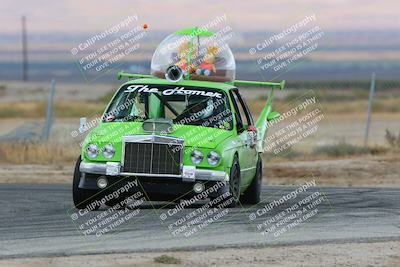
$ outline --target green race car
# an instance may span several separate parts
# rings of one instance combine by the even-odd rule
[[[91,205],[94,200],[113,190],[113,185],[136,184],[114,198],[109,198],[105,204],[112,206],[136,192],[143,192],[148,200],[164,200],[173,201],[190,198],[207,191],[207,198],[214,199],[223,194],[228,194],[232,200],[229,206],[235,206],[238,202],[255,204],[260,201],[260,196],[262,173],[262,161],[260,155],[263,150],[262,144],[267,128],[267,121],[277,118],[279,114],[271,109],[274,88],[283,89],[284,83],[240,81],[234,79],[235,71],[235,63],[230,49],[225,44],[223,49],[206,40],[211,38],[214,34],[194,28],[177,32],[164,40],[154,54],[151,67],[151,75],[132,74],[120,72],[118,78],[130,78],[115,94],[105,111],[98,126],[90,131],[82,145],[82,152],[76,163],[73,185],[73,200],[76,207],[95,209],[100,205]],[[258,119],[254,121],[248,107],[239,90],[241,86],[262,86],[271,88],[268,99]],[[190,31],[196,34],[189,35]]]

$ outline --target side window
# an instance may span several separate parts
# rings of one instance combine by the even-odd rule
[[[233,90],[233,96],[235,100],[237,107],[238,111],[240,114],[241,119],[243,126],[244,130],[245,128],[246,130],[249,125],[253,125],[253,120],[250,113],[248,108],[245,102],[239,93],[238,90]]]
[[[239,132],[243,131],[244,129],[244,120],[243,114],[244,116],[243,110],[242,110],[239,108],[240,104],[239,105],[239,100],[236,94],[234,94],[231,90],[230,93],[236,115],[235,116],[237,123],[237,128]]]

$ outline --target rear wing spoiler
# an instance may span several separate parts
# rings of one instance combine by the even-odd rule
[[[280,114],[272,110],[272,102],[274,94],[274,89],[282,90],[285,85],[285,80],[278,82],[269,82],[249,81],[245,81],[237,80],[233,82],[233,85],[238,86],[266,87],[271,88],[269,95],[265,104],[255,124],[257,131],[257,141],[256,148],[257,152],[261,153],[264,151],[263,146],[265,136],[267,132],[268,126],[268,121],[272,120],[280,116]]]
[[[269,87],[273,89],[278,89],[282,90],[284,88],[285,84],[285,80],[284,80],[280,82],[268,82],[254,81],[236,80],[232,83],[236,86],[246,86],[265,87]]]

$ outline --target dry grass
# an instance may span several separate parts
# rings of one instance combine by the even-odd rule
[[[1,104],[0,107],[0,118],[15,118],[19,117],[26,118],[34,118],[43,117],[44,115],[44,110],[41,110],[40,105],[41,107],[40,103],[34,102],[21,102],[19,103],[9,103]]]
[[[366,99],[353,98],[353,100],[344,99],[340,101],[341,100],[329,100],[322,98],[318,98],[319,103],[326,114],[353,114],[363,112],[361,113],[365,114],[368,108],[368,100]],[[400,97],[395,97],[391,98],[375,98],[373,105],[373,113],[391,113],[393,114],[400,113]],[[254,114],[259,114],[264,106],[266,101],[264,98],[263,100],[249,101],[249,107],[253,115]],[[290,110],[291,106],[286,106],[290,103],[291,95],[288,100],[286,98],[282,100],[274,100],[273,104],[274,108],[281,112],[284,112],[281,107],[285,107]],[[297,105],[301,103],[301,100],[297,100],[293,105]],[[304,97],[299,99],[304,99]]]
[[[350,144],[343,142],[339,142],[335,144],[315,146],[310,151],[306,150],[289,149],[284,152],[279,154],[269,153],[268,152],[263,154],[263,158],[266,160],[270,160],[272,159],[277,162],[284,162],[288,160],[301,161],[324,160],[338,159],[353,158],[358,158],[364,156],[382,156],[397,153],[399,152],[399,149],[383,146],[373,145],[375,146],[362,146]]]
[[[71,144],[64,145],[58,144],[45,144],[37,143],[39,144],[25,143],[0,143],[0,162],[4,163],[19,164],[48,164],[63,163],[74,162],[77,158],[80,152],[80,148],[78,146]]]
[[[400,186],[400,181],[398,175],[400,168],[399,162],[400,158],[398,151],[391,151],[384,154],[374,155],[369,154],[343,157],[309,158],[307,157],[294,160],[277,159],[269,159],[264,166],[264,182],[273,185],[295,185],[302,184],[308,180],[311,174],[315,176],[317,184],[327,186],[341,186],[370,187],[381,186],[385,187]]]
[[[0,104],[0,118],[43,118],[45,115],[47,106],[45,102],[20,102],[16,103],[8,103]],[[73,118],[86,116],[98,114],[102,113],[105,107],[104,103],[86,102],[82,101],[66,102],[60,101],[62,102],[56,102],[54,109],[56,117],[61,118]]]
[[[353,100],[355,101],[340,103],[340,104],[332,102],[333,103],[320,103],[327,113],[328,112],[332,114],[347,114],[356,113],[362,111],[366,112],[368,108],[368,104],[367,100]],[[391,99],[375,99],[373,103],[373,107],[372,109],[374,113],[400,113],[400,98],[395,98]]]
[[[336,144],[317,146],[314,148],[313,153],[315,155],[325,155],[329,157],[344,157],[360,155],[368,155],[366,154],[374,155],[385,154],[390,150],[386,147],[372,146],[359,146],[347,143],[343,141],[341,141]]]
[[[306,87],[307,89],[288,89],[284,91],[288,94],[283,98],[278,98],[274,99],[274,106],[278,111],[290,103],[299,104],[306,96],[310,97],[311,95],[315,94],[323,109],[330,114],[349,114],[353,113],[366,112],[368,103],[368,97],[369,91],[364,89],[346,89],[347,87],[338,90],[318,88],[314,90],[310,94],[310,88],[317,88],[319,87]],[[55,106],[55,116],[61,118],[70,118],[85,117],[97,114],[101,114],[114,93],[114,90],[98,98],[96,101],[84,101],[80,100],[74,101],[56,101]],[[0,118],[44,118],[46,111],[46,102],[35,102],[26,102],[6,103],[0,104]],[[373,108],[373,113],[400,113],[400,89],[395,88],[389,90],[377,91],[375,96]],[[259,114],[265,104],[266,99],[260,98],[260,99],[248,102],[250,108],[253,114]],[[0,87],[0,96],[1,94],[1,85]],[[316,84],[315,86],[323,86]]]

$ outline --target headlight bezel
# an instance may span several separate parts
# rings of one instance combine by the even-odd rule
[[[200,150],[196,149],[192,151],[190,155],[191,162],[196,165],[198,165],[202,163],[204,159],[204,154]]]
[[[207,155],[207,161],[209,165],[213,166],[213,167],[218,165],[221,161],[221,157],[219,153],[215,151],[210,151]]]
[[[86,153],[87,157],[91,159],[94,159],[98,157],[100,153],[100,151],[99,147],[95,144],[92,143],[87,146]]]
[[[102,153],[104,157],[104,158],[108,159],[112,159],[115,155],[115,151],[116,153],[114,146],[112,144],[109,144],[105,145],[102,151],[103,151]],[[108,155],[106,154],[109,153]]]

